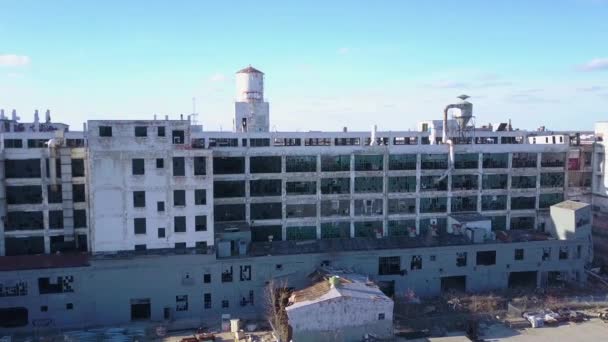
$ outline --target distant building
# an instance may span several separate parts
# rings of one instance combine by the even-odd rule
[[[389,338],[393,336],[393,300],[385,295],[370,279],[362,275],[340,271],[333,271],[316,278],[316,283],[306,288],[293,293],[286,309],[294,341],[362,341],[364,336],[368,334],[381,338]]]

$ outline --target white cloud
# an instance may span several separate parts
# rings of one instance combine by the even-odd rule
[[[584,71],[593,71],[604,70],[608,70],[608,58],[595,58],[588,62],[579,66],[579,70]]]
[[[338,54],[344,55],[350,53],[351,51],[351,49],[347,47],[342,47],[337,50]]]
[[[226,76],[224,74],[220,73],[215,73],[209,77],[209,81],[212,82],[216,83],[218,82],[222,82],[226,80]]]
[[[28,65],[30,62],[30,57],[11,54],[7,54],[3,55],[0,55],[0,66],[11,67]]]

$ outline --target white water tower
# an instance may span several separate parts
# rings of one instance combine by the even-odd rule
[[[238,132],[268,132],[269,128],[269,104],[264,101],[264,73],[250,66],[241,70],[236,73],[236,94],[234,130]]]

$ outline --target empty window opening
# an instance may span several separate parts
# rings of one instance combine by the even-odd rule
[[[276,203],[252,203],[250,210],[251,219],[254,220],[277,219],[282,219],[282,203],[278,202]]]
[[[146,320],[150,320],[151,316],[151,304],[149,298],[143,299],[130,299],[131,311],[131,321]]]
[[[207,229],[207,216],[203,215],[199,215],[201,216],[195,216],[195,231],[206,231]]]
[[[383,170],[383,165],[384,155],[355,155],[355,171],[379,171]]]
[[[394,256],[392,257],[379,257],[379,266],[378,275],[396,275],[401,274],[401,258],[398,256]]]
[[[294,218],[313,217],[317,217],[317,210],[316,212],[317,206],[315,202],[310,204],[286,204],[286,218]]]
[[[411,258],[410,269],[413,270],[418,270],[422,269],[422,256],[418,255],[412,255]]]
[[[145,126],[135,126],[134,130],[135,136],[136,137],[147,137],[147,127]]]
[[[286,172],[316,172],[317,166],[317,156],[286,156]]]
[[[181,207],[186,206],[186,197],[185,190],[174,190],[173,192],[174,206]]]
[[[203,275],[203,282],[206,283],[211,283],[211,274],[209,273],[207,273]]]
[[[221,281],[224,282],[232,282],[233,280],[233,267],[231,266],[224,266],[222,272],[221,277]]]
[[[568,246],[560,246],[559,251],[559,260],[567,260],[569,257],[569,250]]]
[[[549,247],[544,247],[542,250],[542,260],[545,261],[549,261],[551,258],[551,248]]]
[[[6,196],[7,204],[38,204],[42,203],[42,187],[39,185],[28,185],[24,186],[6,186]]]
[[[135,218],[134,221],[134,234],[146,234],[146,218]]]
[[[144,159],[133,159],[132,162],[132,174],[135,175],[144,175],[145,173]]]
[[[183,157],[172,157],[172,162],[173,176],[185,176],[185,158]]]
[[[446,277],[441,277],[441,292],[446,293],[453,292],[462,293],[466,292],[466,276],[450,276]]]
[[[250,173],[281,173],[281,157],[277,156],[256,156],[254,157],[250,157]]]
[[[5,161],[5,178],[41,178],[41,163],[40,159],[25,159],[13,160],[9,159]]]
[[[165,228],[158,228],[157,231],[157,237],[160,238],[165,238]]]
[[[193,165],[194,169],[194,174],[195,176],[206,175],[206,161],[205,157],[194,157]]]
[[[165,127],[164,126],[161,126],[157,127],[157,136],[160,137],[165,137],[166,133]]]
[[[476,265],[480,266],[480,265],[484,266],[495,265],[496,263],[496,251],[478,251],[476,257]]]
[[[350,155],[338,155],[334,156],[324,155],[321,158],[321,171],[328,172],[333,172],[350,171]]]
[[[241,265],[240,268],[240,281],[250,281],[251,279],[251,265]]]
[[[133,206],[136,208],[141,208],[146,206],[145,195],[145,191],[134,191],[133,194]]]
[[[73,202],[75,203],[86,202],[85,185],[86,184],[73,184],[72,186],[73,198]]]
[[[195,205],[206,205],[206,190],[204,189],[195,189],[194,191],[195,201]]]
[[[466,267],[467,265],[467,252],[457,252],[456,255],[456,266],[459,267]]]
[[[252,227],[252,241],[259,242],[279,241],[283,240],[282,231],[282,225],[266,225],[264,226],[256,226]]]
[[[7,328],[11,328],[24,326],[28,325],[29,321],[29,317],[27,308],[21,307],[10,307],[8,308],[0,308],[0,327]]]
[[[350,178],[321,178],[321,194],[346,194],[350,193]]]
[[[99,126],[99,136],[102,137],[112,137],[112,127],[110,126]]]
[[[537,286],[537,271],[525,271],[521,272],[510,272],[508,279],[508,288],[513,289],[535,289]]]
[[[213,190],[214,194],[214,198],[222,198],[241,197],[245,197],[245,181],[238,180],[236,181],[214,181],[214,188]]]
[[[243,174],[245,170],[245,161],[244,157],[213,157],[213,170],[214,174]]]
[[[514,252],[514,260],[524,260],[524,249],[515,249]]]
[[[184,216],[178,216],[174,217],[174,232],[178,233],[185,232],[186,232],[186,217]]]
[[[71,162],[71,169],[72,177],[84,177],[85,173],[84,168],[84,159],[72,159]]]
[[[172,138],[173,144],[184,144],[185,142],[185,135],[183,130],[173,130],[172,133]]]
[[[164,159],[162,158],[157,158],[156,161],[156,167],[157,169],[161,169],[164,168]]]
[[[389,157],[389,170],[416,170],[417,160],[417,154],[390,154]]]
[[[282,180],[278,179],[264,179],[260,180],[250,180],[250,195],[254,197],[269,196],[281,196],[282,190]]]
[[[342,238],[350,238],[351,234],[351,226],[350,222],[326,222],[321,224],[321,239]]]
[[[157,211],[160,212],[164,212],[165,210],[165,202],[163,201],[158,201],[157,204]]]

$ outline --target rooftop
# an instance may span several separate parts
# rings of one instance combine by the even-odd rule
[[[286,310],[290,310],[304,306],[317,303],[331,299],[340,297],[366,299],[376,301],[392,301],[378,287],[378,286],[366,277],[362,275],[342,270],[323,269],[318,273],[320,276],[317,282],[308,287],[293,293],[290,298],[290,305],[286,307]],[[334,286],[331,285],[330,278],[335,278]]]
[[[590,205],[589,204],[582,202],[575,201],[571,200],[567,200],[554,205],[552,206],[565,209],[576,210],[578,210],[586,207]]]
[[[255,68],[250,65],[249,66],[245,68],[238,71],[237,70],[237,74],[240,73],[254,73],[265,74],[259,70]]]

